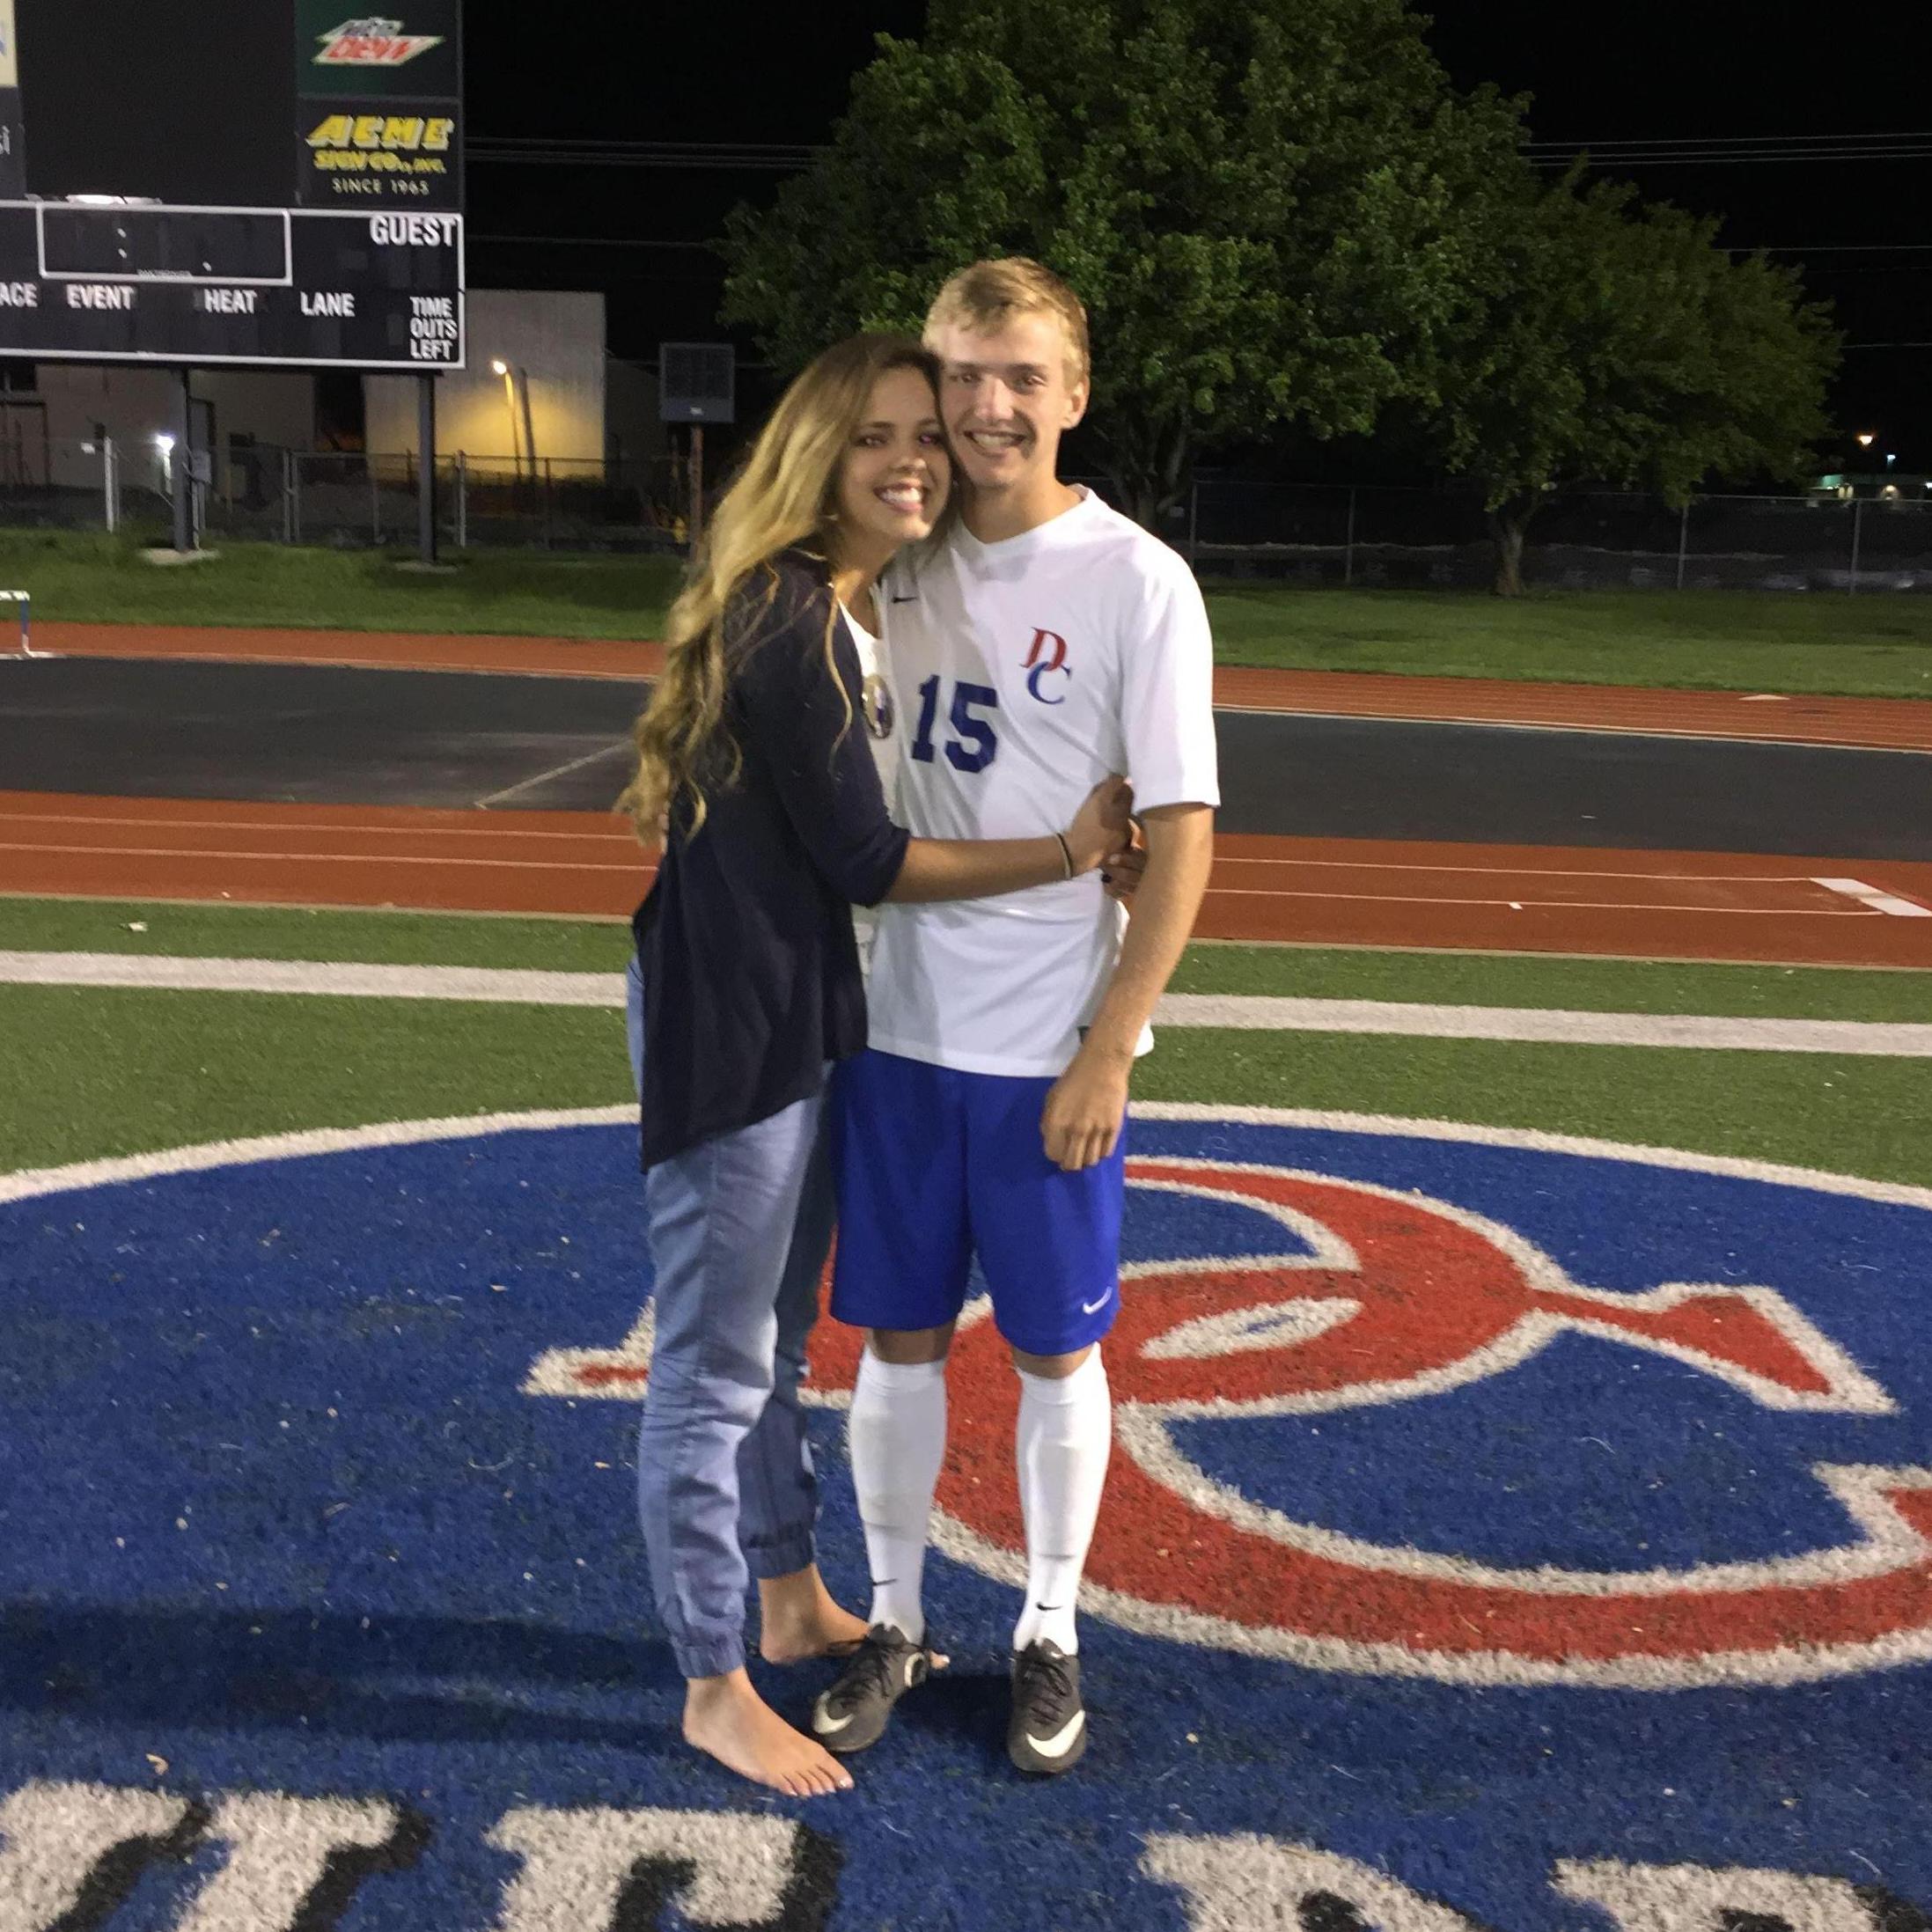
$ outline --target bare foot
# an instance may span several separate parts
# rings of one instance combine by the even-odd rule
[[[853,1789],[852,1776],[818,1744],[787,1723],[759,1695],[743,1668],[724,1675],[689,1681],[682,1731],[687,1741],[745,1778],[793,1796],[814,1796]]]
[[[831,1596],[815,1566],[778,1578],[760,1580],[760,1656],[770,1664],[789,1664],[819,1657],[848,1655],[866,1634],[865,1620],[843,1609]]]

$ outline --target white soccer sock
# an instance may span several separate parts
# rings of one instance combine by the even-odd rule
[[[1060,1379],[1019,1372],[1021,1393],[1016,1436],[1016,1460],[1025,1530],[1028,1561],[1026,1601],[1013,1637],[1016,1651],[1044,1638],[1070,1655],[1077,1649],[1075,1618],[1079,1583],[1104,1490],[1112,1440],[1111,1396],[1098,1348],[1076,1371]]]
[[[947,1429],[946,1363],[894,1364],[879,1360],[868,1348],[863,1354],[849,1414],[848,1431],[853,1475],[874,1588],[868,1622],[894,1626],[915,1644],[925,1638],[921,1583],[933,1499],[944,1454]]]

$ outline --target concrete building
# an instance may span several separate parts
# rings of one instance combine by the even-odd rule
[[[600,292],[472,290],[467,300],[467,369],[437,378],[437,444],[444,456],[460,452],[479,474],[541,474],[546,463],[557,480],[599,472],[607,462],[661,454],[664,439],[656,423],[656,382],[632,365],[612,363],[605,349],[605,298]],[[373,376],[366,379],[366,446],[373,452],[415,453],[417,449],[417,381],[407,377]]]

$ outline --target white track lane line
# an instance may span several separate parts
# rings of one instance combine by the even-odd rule
[[[1223,887],[1210,885],[1206,896],[1210,899],[1243,898],[1310,900],[1324,903],[1348,902],[1450,907],[1506,907],[1511,909],[1560,912],[1590,910],[1639,914],[1665,913],[1697,916],[1756,916],[1779,918],[1862,919],[1878,915],[1877,908],[1707,906],[1624,900],[1524,900],[1431,895],[1260,888]]]
[[[151,835],[175,830],[215,830],[239,835],[246,832],[322,834],[383,837],[561,841],[609,840],[630,845],[636,842],[628,826],[615,824],[608,830],[546,831],[518,826],[511,829],[481,819],[470,825],[356,825],[334,822],[293,823],[278,819],[252,820],[239,813],[217,819],[12,812],[0,809],[0,829],[31,824],[133,826]],[[474,807],[433,808],[452,816],[471,812]]]
[[[375,867],[408,865],[517,870],[644,873],[644,864],[561,859],[525,860],[440,856],[415,856],[358,853],[306,853],[263,849],[249,850],[0,843],[0,851],[90,856],[99,858],[153,857],[177,859],[214,859],[285,864],[342,863]]]
[[[1855,878],[1817,878],[1811,882],[1827,890],[1859,901],[1880,913],[1899,917],[1932,917],[1932,908]]]

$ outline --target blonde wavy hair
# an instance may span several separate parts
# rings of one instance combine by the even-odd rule
[[[731,658],[758,642],[757,625],[773,608],[781,585],[776,560],[794,548],[826,565],[833,555],[841,470],[879,378],[896,369],[916,370],[937,392],[937,359],[909,337],[865,333],[822,352],[787,388],[717,505],[668,620],[665,667],[632,731],[638,754],[637,772],[617,804],[632,817],[641,841],[655,845],[661,819],[681,799],[689,801],[691,835],[702,827],[707,813],[706,782],[735,782],[742,759],[724,723]],[[827,674],[837,681],[834,648],[838,605],[827,595],[824,643]]]

